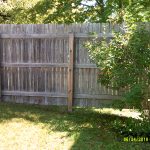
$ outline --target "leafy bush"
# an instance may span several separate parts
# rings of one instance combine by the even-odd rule
[[[142,91],[142,86],[138,84],[134,86],[133,86],[130,91],[126,93],[123,97],[124,101],[125,101],[127,106],[132,107],[134,107],[138,109],[141,109],[141,103],[143,99],[144,95]]]
[[[123,95],[123,98],[119,100],[115,100],[111,105],[114,109],[115,108],[122,110],[124,108],[129,108],[140,109],[141,111],[142,106],[142,102],[144,95],[142,90],[142,86],[138,84],[134,86],[129,90],[131,91],[129,91]]]
[[[100,82],[107,87],[119,90],[119,89],[123,89],[125,92],[127,88],[131,87],[131,91],[127,93],[124,97],[124,100],[126,100],[126,104],[129,105],[136,107],[141,108],[141,101],[148,98],[147,96],[149,91],[148,92],[148,87],[150,83],[150,32],[145,29],[141,25],[139,26],[135,23],[131,24],[133,25],[127,23],[127,24],[124,28],[124,34],[120,32],[121,33],[114,33],[114,38],[110,40],[108,44],[108,40],[104,39],[100,41],[94,39],[92,42],[90,41],[85,44],[86,48],[88,49],[90,54],[90,57],[96,64],[98,68],[99,66],[100,72],[98,75],[98,81]]]
[[[145,118],[142,122],[142,120],[136,120],[132,118],[129,118],[123,121],[118,119],[119,120],[114,120],[114,122],[112,122],[112,129],[118,134],[124,136],[145,136],[150,137],[150,122],[149,120],[145,120]]]
[[[113,101],[113,102],[110,106],[113,108],[122,110],[122,109],[126,107],[126,105],[125,101],[121,99],[122,100],[117,100]]]
[[[86,43],[86,46],[89,51],[90,55],[90,57],[97,65],[100,69],[99,77],[99,81],[106,86],[118,89],[130,86],[130,87],[135,85],[139,83],[141,84],[145,84],[147,86],[150,81],[149,75],[150,69],[149,71],[150,57],[150,43],[149,32],[143,29],[144,28],[138,29],[137,30],[138,26],[133,26],[134,29],[132,29],[127,26],[127,30],[125,34],[119,33],[114,34],[114,39],[112,39],[108,44],[106,38],[102,41],[100,41],[94,40],[93,43],[89,42]],[[146,82],[144,81],[148,81],[148,83]]]

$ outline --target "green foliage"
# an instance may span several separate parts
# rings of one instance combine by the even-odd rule
[[[134,107],[138,109],[141,109],[142,108],[142,104],[141,106],[143,98],[144,94],[143,96],[144,93],[142,92],[142,88],[139,84],[134,86],[133,86],[130,91],[125,94],[123,98],[126,104],[126,106],[132,107],[133,108]]]
[[[126,0],[124,1],[120,1],[120,5],[118,6],[120,6],[118,9],[114,9],[113,13],[114,14],[109,16],[109,21],[116,23],[121,23],[128,20],[130,23],[135,22],[149,22],[150,20],[150,0]],[[113,1],[115,4],[115,0]]]
[[[30,14],[27,12],[39,1],[41,0],[34,0],[30,1],[26,0],[8,0],[8,1],[4,3],[2,1],[0,4],[0,23],[9,24],[13,24],[13,23],[17,24],[21,24],[32,23],[29,18]]]
[[[143,95],[147,95],[148,91],[148,86],[150,82],[150,32],[145,29],[144,28],[133,23],[132,25],[127,24],[125,27],[125,33],[114,33],[114,38],[108,43],[108,39],[104,39],[101,41],[95,40],[91,42],[87,42],[85,46],[89,51],[91,59],[95,62],[100,69],[100,71],[98,75],[98,78],[100,82],[108,87],[125,90],[127,87],[131,89],[131,92],[126,94],[125,99],[127,100],[128,104],[134,104],[135,106],[139,105],[140,108],[140,102],[144,99]]]
[[[150,135],[150,121],[148,120],[135,120],[131,118],[129,118],[125,120],[124,121],[120,120],[119,119],[114,121],[112,124],[112,128],[117,134],[125,136],[142,136],[146,137],[145,136],[149,137]]]
[[[81,0],[73,1],[74,0],[69,1],[65,0],[55,0],[57,1],[49,0],[37,0],[31,1],[25,0],[21,1],[21,0],[18,1],[14,0],[15,1],[11,0],[7,2],[9,3],[3,3],[3,7],[4,12],[1,12],[0,11],[0,15],[2,18],[0,21],[2,23],[15,23],[19,24],[24,23],[64,23],[83,22],[87,18],[86,13],[84,13],[83,9],[84,9],[82,5],[81,7]],[[5,12],[7,17],[7,18],[2,14]],[[11,8],[8,11],[7,7]]]
[[[141,111],[142,106],[142,102],[144,93],[142,92],[142,88],[139,84],[134,86],[129,90],[131,91],[129,91],[124,94],[123,93],[123,98],[119,100],[115,100],[111,105],[112,108],[113,106],[113,108],[122,110],[124,108],[129,108],[140,109]]]
[[[147,99],[148,93],[148,86],[150,83],[150,31],[145,28],[146,26],[136,22],[146,22],[150,21],[149,19],[150,11],[150,1],[148,0],[145,1],[141,0],[136,1],[132,0],[133,1],[124,1],[117,4],[114,0],[113,2],[107,1],[107,6],[112,4],[117,8],[112,10],[111,16],[107,16],[112,23],[124,22],[123,27],[120,32],[114,32],[114,38],[108,42],[108,39],[104,37],[100,42],[97,38],[92,41],[86,42],[85,46],[89,51],[90,57],[97,65],[100,69],[98,76],[98,81],[105,85],[105,86],[119,90],[120,89],[125,91],[129,88],[132,90],[126,94],[123,100],[118,103],[118,106],[122,108],[125,105],[134,106],[140,108],[141,106],[141,102],[143,99]]]
[[[123,22],[125,18],[132,18],[134,17],[133,21],[149,21],[150,9],[150,4],[149,0],[144,1],[142,0],[123,0],[125,1],[119,0],[84,0],[31,0],[33,1],[25,0],[8,0],[7,3],[0,2],[0,23],[15,23],[19,24],[24,23],[67,23],[67,24],[80,22],[78,23],[87,22],[109,22],[110,20],[116,22]]]
[[[110,42],[111,43],[107,43],[106,39],[103,40],[99,42],[95,41],[86,43],[86,47],[89,49],[91,59],[95,62],[100,69],[101,70],[99,74],[99,80],[102,84],[116,88],[118,88],[128,86],[133,86],[138,83],[148,84],[150,81],[149,74],[150,71],[148,67],[149,67],[150,61],[150,36],[149,32],[144,29],[139,29],[141,30],[134,30],[134,32],[128,31],[124,34],[119,33],[115,34],[114,40],[113,38]],[[145,83],[145,80],[143,82],[143,78],[147,80],[148,80],[148,83]]]
[[[126,102],[125,101],[121,99],[122,100],[116,100],[111,103],[109,107],[113,107],[112,108],[121,110],[126,107]]]

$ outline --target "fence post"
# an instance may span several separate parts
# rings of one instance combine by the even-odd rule
[[[1,92],[2,91],[1,87],[2,83],[1,85],[1,73],[2,75],[1,70],[2,70],[1,67],[0,65],[0,103],[2,101],[1,97],[2,99],[1,95],[2,97]]]
[[[69,57],[68,72],[68,112],[72,112],[73,98],[73,76],[74,62],[74,33],[70,33],[69,36]]]
[[[0,103],[2,100],[1,91],[2,87],[1,89],[2,84],[1,79],[2,74],[1,61],[2,61],[0,57]],[[0,49],[4,48],[2,46],[2,39],[0,34]],[[0,50],[0,54],[1,53],[0,55],[3,55],[2,52],[2,50]]]

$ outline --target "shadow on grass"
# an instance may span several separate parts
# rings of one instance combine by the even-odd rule
[[[7,103],[0,103],[0,121],[1,123],[7,121],[8,121],[14,118],[22,118],[26,120],[30,121],[36,124],[41,123],[45,125],[49,130],[49,132],[54,131],[67,132],[67,136],[73,138],[75,142],[74,143],[71,149],[73,150],[75,149],[80,150],[84,149],[89,150],[94,149],[92,150],[107,149],[126,149],[124,146],[125,143],[117,142],[116,136],[115,134],[111,129],[111,124],[113,121],[118,119],[123,121],[128,119],[124,117],[120,117],[116,115],[104,114],[97,112],[93,111],[93,109],[75,108],[73,112],[68,114],[66,110],[68,109],[65,107],[48,106],[26,105]],[[133,143],[130,147],[127,143],[128,149],[132,148],[133,150]],[[142,147],[139,148],[142,149]]]

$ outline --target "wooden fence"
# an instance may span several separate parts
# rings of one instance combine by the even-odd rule
[[[20,103],[29,103],[49,105],[68,105],[68,108],[71,112],[72,105],[79,106],[100,106],[120,97],[118,91],[114,91],[103,86],[99,83],[97,83],[97,74],[98,70],[95,64],[92,63],[86,50],[83,45],[85,41],[89,40],[94,37],[90,33],[96,32],[100,38],[103,37],[105,31],[107,38],[112,38],[112,30],[119,31],[122,27],[117,25],[113,26],[109,24],[84,24],[62,25],[37,24],[37,25],[32,24],[26,25],[6,25],[0,24],[0,54],[1,76],[1,95],[3,101],[10,101]]]

